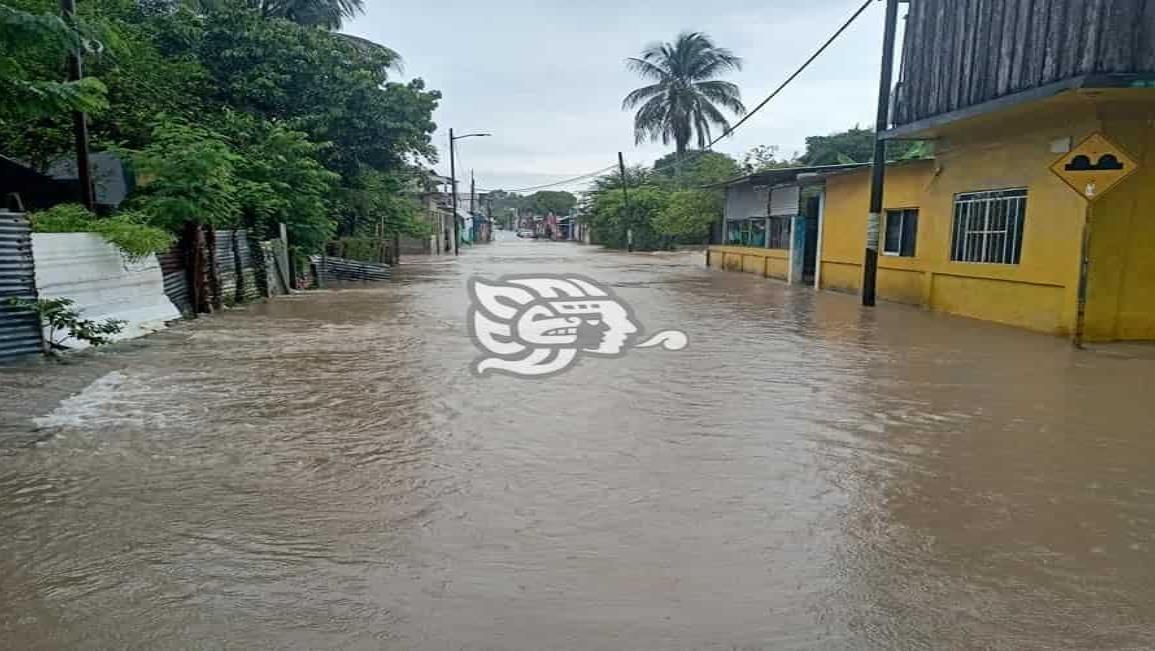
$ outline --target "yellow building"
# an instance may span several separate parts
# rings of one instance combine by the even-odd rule
[[[1000,64],[1001,58],[976,56],[964,49],[942,55],[958,58],[958,67],[931,65],[928,53],[946,38],[929,16],[966,10],[943,0],[919,0],[911,4],[901,79],[897,88],[894,124],[886,139],[933,141],[934,159],[893,163],[887,168],[877,290],[878,298],[1059,335],[1071,335],[1078,328],[1084,225],[1089,224],[1084,329],[1088,341],[1155,340],[1155,73],[1155,43],[1123,39],[1106,51],[1103,46],[1065,61],[1044,48]],[[772,251],[759,243],[711,247],[709,265],[779,277],[824,289],[859,292],[862,284],[870,183],[869,165],[773,171],[728,183],[727,196],[746,187],[768,187],[769,205],[780,195],[818,198],[798,203],[789,248]],[[1094,133],[1103,135],[1138,165],[1137,170],[1108,192],[1088,201],[1050,169]],[[1072,28],[1094,31],[1107,27],[1136,30],[1121,16],[1094,14]],[[740,219],[727,202],[727,234]],[[995,13],[1014,9],[996,0],[987,9]],[[982,39],[999,35],[979,34],[973,46],[982,51]],[[1069,6],[1070,0],[1042,0],[1046,4]],[[813,270],[798,263],[814,259]]]

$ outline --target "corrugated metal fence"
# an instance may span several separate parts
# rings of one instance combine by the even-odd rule
[[[220,285],[221,301],[225,306],[258,299],[266,292],[258,283],[258,263],[251,250],[246,230],[216,230],[215,235],[215,256]]]
[[[32,311],[10,305],[11,298],[20,298],[33,300],[37,297],[36,292],[31,240],[31,229],[27,219],[21,214],[0,212],[0,359],[42,352],[42,334],[37,316]]]
[[[391,276],[391,270],[388,264],[370,263],[335,257],[314,255],[309,258],[316,271],[316,275],[325,283],[337,281],[349,281],[388,280]]]
[[[275,239],[263,242],[251,242],[245,230],[218,230],[212,233],[198,229],[195,242],[189,239],[156,256],[160,278],[163,282],[163,293],[183,316],[194,316],[199,308],[194,304],[195,288],[204,293],[200,310],[209,310],[211,305],[233,305],[289,292],[293,273],[289,266],[289,252],[283,239]],[[36,300],[37,292],[33,239],[29,222],[22,214],[0,212],[0,360],[43,351],[42,330],[34,312],[12,306],[7,302],[14,297]],[[390,279],[391,266],[336,257],[314,256],[312,260],[314,276],[322,282],[380,280]],[[194,288],[190,263],[204,271]],[[59,239],[69,234],[45,234],[44,241]],[[72,281],[66,274],[56,279],[58,284]],[[57,259],[53,268],[59,271],[60,265]],[[211,237],[211,248],[205,245]]]
[[[189,291],[187,274],[184,259],[184,255],[178,245],[167,251],[156,255],[162,270],[165,293],[181,313],[187,317],[194,312]]]

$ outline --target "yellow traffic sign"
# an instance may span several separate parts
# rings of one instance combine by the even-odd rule
[[[1089,201],[1094,201],[1105,194],[1128,176],[1138,170],[1139,164],[1122,149],[1101,134],[1095,133],[1084,140],[1052,165],[1051,170],[1073,189]]]

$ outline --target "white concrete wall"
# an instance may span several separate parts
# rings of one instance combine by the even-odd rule
[[[135,338],[165,327],[165,322],[181,318],[180,312],[165,295],[161,269],[155,255],[130,263],[118,249],[98,235],[89,233],[33,233],[32,240],[37,289],[41,298],[70,298],[84,318],[98,320],[113,318],[128,322],[116,339]],[[86,346],[83,342],[68,340],[65,345],[77,348]]]

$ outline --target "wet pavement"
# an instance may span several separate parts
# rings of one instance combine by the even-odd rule
[[[1148,648],[1155,642],[1155,360],[1073,351],[1061,340],[893,305],[863,311],[856,299],[703,268],[696,254],[624,255],[566,243],[507,241],[466,250],[460,259],[412,260],[393,282],[302,294],[188,323],[109,351],[0,371],[0,648],[95,648],[382,649]],[[649,330],[680,327],[691,339],[686,351],[635,350],[620,359],[590,359],[551,379],[476,378],[468,370],[477,353],[466,334],[466,278],[538,271],[580,273],[612,286]]]

